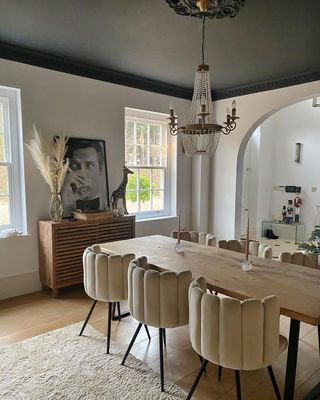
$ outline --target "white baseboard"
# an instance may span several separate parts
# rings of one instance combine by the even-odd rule
[[[39,272],[35,270],[35,272],[24,274],[8,277],[0,278],[0,299],[4,299],[38,291],[42,289],[42,286],[39,280]]]

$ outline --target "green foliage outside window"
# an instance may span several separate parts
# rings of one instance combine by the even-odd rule
[[[141,175],[139,180],[140,200],[141,202],[145,202],[149,200],[150,200],[150,180],[147,176]],[[130,175],[128,178],[127,190],[126,194],[126,198],[128,201],[135,202],[137,201],[137,179],[135,175]]]

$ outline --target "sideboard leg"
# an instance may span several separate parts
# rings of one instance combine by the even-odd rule
[[[52,296],[53,298],[57,298],[58,296],[58,290],[60,289],[56,288],[53,288],[52,291]]]

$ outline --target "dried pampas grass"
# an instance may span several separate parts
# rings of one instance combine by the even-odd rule
[[[30,152],[35,164],[39,170],[45,181],[49,186],[52,193],[60,193],[63,185],[66,174],[68,170],[68,160],[64,159],[66,153],[67,147],[66,145],[68,138],[63,136],[55,138],[54,143],[50,145],[44,141],[35,125],[33,128],[33,137],[26,146]]]

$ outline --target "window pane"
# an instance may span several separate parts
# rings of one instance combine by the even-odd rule
[[[151,211],[150,191],[148,190],[140,190],[140,211]]]
[[[162,190],[153,190],[152,193],[152,198],[153,210],[160,210],[164,209],[164,191]]]
[[[151,146],[150,149],[150,166],[161,166],[161,148],[157,146]]]
[[[147,166],[148,164],[148,148],[147,146],[143,146],[137,145],[136,148],[136,164],[134,165],[142,165]]]
[[[126,194],[126,198],[127,208],[129,213],[133,213],[138,211],[138,202],[137,185],[137,181],[138,175],[136,172],[133,174],[128,175],[128,181]]]
[[[126,135],[125,140],[126,144],[134,144],[134,123],[130,121],[126,122]]]
[[[160,126],[158,125],[150,125],[150,144],[153,145],[159,145],[161,144],[160,137]]]
[[[152,170],[152,176],[153,178],[152,183],[153,181],[152,188],[155,189],[164,189],[164,170],[157,169],[153,169],[155,170]]]
[[[9,196],[6,196],[0,195],[0,225],[10,224],[10,215],[9,200]]]
[[[136,126],[137,144],[148,144],[148,124],[146,123],[137,123]]]
[[[135,153],[135,146],[133,145],[127,145],[126,148],[126,152],[125,156],[126,164],[131,165],[136,165]]]
[[[6,166],[0,166],[0,195],[8,195],[9,193],[8,174],[8,167]]]

